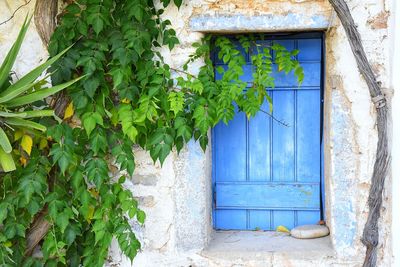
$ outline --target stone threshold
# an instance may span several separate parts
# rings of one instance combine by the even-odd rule
[[[303,260],[309,259],[313,261],[318,260],[335,258],[335,252],[331,244],[329,236],[321,238],[311,239],[298,239],[291,237],[288,233],[284,233],[269,231],[215,231],[209,245],[200,254],[208,259],[214,259],[234,261],[238,259],[243,260],[260,261],[258,260],[267,261],[271,260],[277,256],[282,256],[293,259],[300,258]]]

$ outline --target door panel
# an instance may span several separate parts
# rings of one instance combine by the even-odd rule
[[[236,112],[234,119],[227,125],[220,123],[213,130],[213,156],[214,228],[222,230],[252,230],[257,229],[272,230],[281,225],[291,228],[297,225],[316,224],[320,218],[321,208],[321,98],[322,38],[313,36],[296,39],[274,40],[259,41],[268,45],[276,41],[290,49],[299,48],[298,59],[303,67],[305,76],[303,84],[299,87],[293,74],[287,75],[274,72],[276,86],[274,89],[266,88],[273,100],[273,114],[274,119],[262,111],[248,121],[244,113]],[[243,79],[251,85],[252,67],[248,61]],[[262,109],[268,112],[270,107],[265,102]],[[250,53],[255,53],[254,49],[250,49]],[[275,120],[283,122],[287,125],[283,125]],[[247,60],[252,55],[246,55]],[[216,79],[222,77],[216,74]]]

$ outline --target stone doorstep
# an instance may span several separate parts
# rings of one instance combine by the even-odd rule
[[[286,233],[267,231],[215,231],[213,237],[208,246],[200,254],[206,258],[220,260],[231,260],[233,261],[238,259],[246,261],[247,260],[252,261],[256,260],[271,261],[274,257],[281,256],[295,260],[297,257],[303,261],[309,259],[313,261],[327,259],[332,259],[336,255],[332,246],[329,236],[321,238],[311,239],[297,239],[292,237]]]

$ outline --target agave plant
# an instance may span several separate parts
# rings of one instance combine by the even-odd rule
[[[43,84],[48,84],[45,80],[47,77],[38,80],[38,78],[47,68],[61,57],[70,48],[68,48],[34,69],[14,83],[10,83],[11,69],[15,62],[17,56],[30,23],[31,19],[26,18],[15,42],[9,51],[0,68],[0,160],[0,164],[3,171],[8,172],[16,169],[15,164],[12,154],[13,150],[10,140],[10,136],[12,136],[16,129],[22,129],[38,131],[42,132],[46,131],[46,126],[34,121],[35,118],[52,116],[56,118],[55,114],[53,110],[39,109],[35,107],[34,103],[58,92],[76,82],[79,78],[70,81],[50,88],[43,88]]]

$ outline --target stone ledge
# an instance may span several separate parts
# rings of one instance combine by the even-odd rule
[[[304,240],[292,238],[289,234],[269,231],[216,231],[208,246],[200,254],[206,258],[232,261],[240,259],[243,260],[254,260],[271,261],[276,257],[283,256],[286,258],[306,260],[308,259],[312,261],[324,259],[328,258],[331,259],[335,258],[335,253],[330,240],[329,236],[321,238]]]
[[[297,31],[326,30],[329,25],[329,18],[322,15],[312,15],[312,16],[290,13],[286,15],[275,15],[275,14],[256,16],[246,16],[242,15],[232,16],[198,16],[190,18],[190,27],[192,31],[205,32],[256,32]]]

